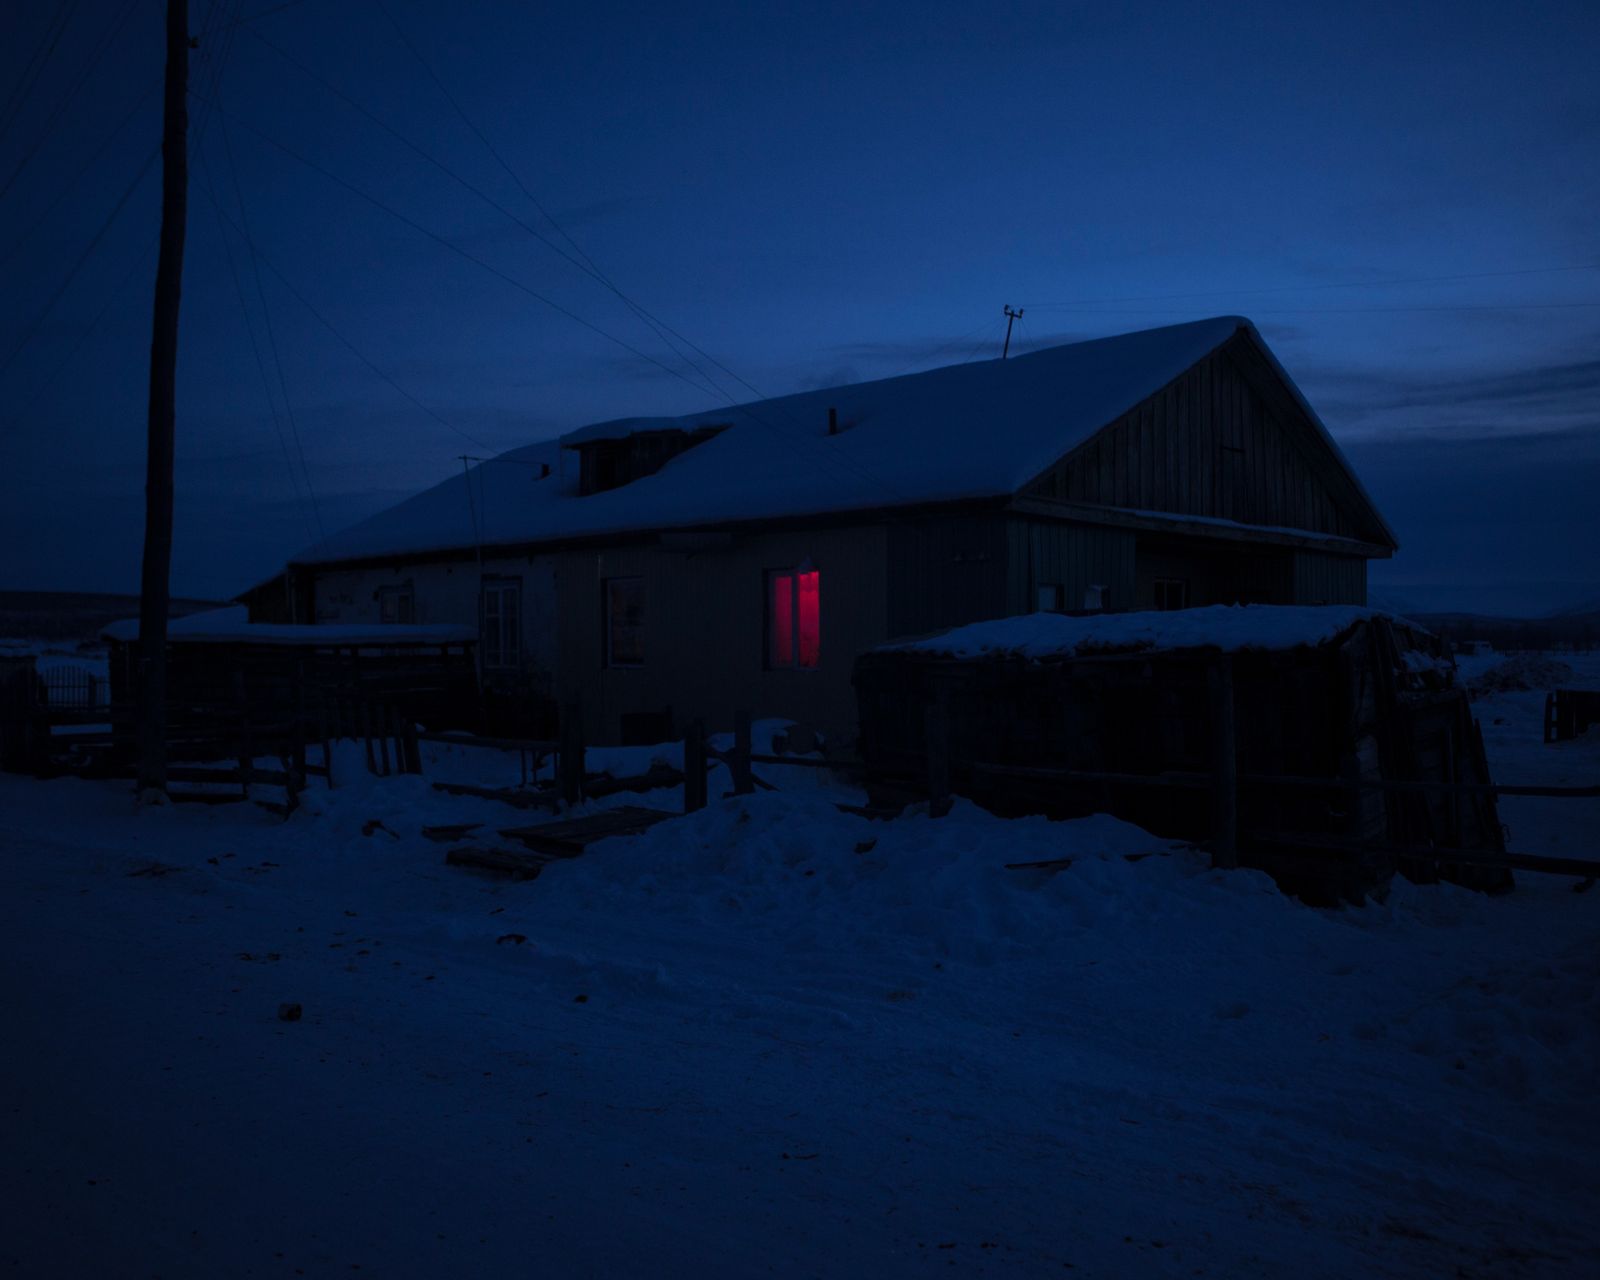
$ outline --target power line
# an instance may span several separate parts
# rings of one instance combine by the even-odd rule
[[[16,258],[27,241],[40,227],[46,224],[59,206],[89,171],[95,167],[125,127],[133,119],[162,83],[163,77],[159,74],[150,81],[131,104],[121,112],[117,123],[84,165],[77,170],[52,200],[14,242],[13,246],[0,261],[0,265],[7,265]]]
[[[305,296],[258,246],[256,252],[258,259],[297,301],[372,372],[399,394],[447,429],[479,448],[493,450],[493,446],[472,436],[449,421],[404,388],[364,353]],[[238,231],[238,225],[218,206],[219,215]]]
[[[705,391],[678,370],[578,314],[345,179],[229,111],[218,102],[209,103],[213,111],[231,120],[263,141],[423,235],[531,297],[696,390]],[[853,473],[853,478],[870,482],[906,502],[907,496],[848,457],[816,451],[811,456],[815,462],[838,473]],[[719,393],[751,421],[769,431],[787,435],[748,406],[739,406],[725,390]],[[766,399],[760,391],[711,357],[706,357],[761,399]],[[820,442],[805,433],[795,436],[813,451]]]
[[[611,292],[713,388],[713,394],[717,394],[714,381],[703,372],[678,344],[690,347],[704,359],[715,363],[708,354],[626,294],[577,242],[530,189],[485,133],[468,114],[418,47],[407,35],[383,0],[374,1],[407,48],[463,123],[480,142],[531,204],[565,241],[582,261],[578,262],[543,236],[529,230],[555,252],[590,275]]]
[[[107,297],[103,305],[74,341],[52,371],[39,381],[28,404],[17,416],[19,421],[27,416],[42,395],[66,369],[83,345],[116,303],[120,300],[134,278],[149,261],[151,253],[157,246],[159,234],[152,236],[126,272]]]
[[[581,261],[534,227],[358,101],[303,63],[267,37],[251,28],[254,37],[297,69],[474,195],[575,267],[614,293],[644,319],[644,313],[627,299],[591,262]],[[668,340],[659,325],[651,324],[656,333],[707,384],[700,388],[713,396],[719,394],[715,384]]]
[[[80,0],[72,1],[54,14],[33,54],[26,65],[16,88],[0,113],[0,138],[1,140],[21,113],[22,109],[71,20]]]
[[[213,207],[228,266],[267,404],[269,417],[278,439],[295,500],[301,507],[302,519],[306,514],[306,507],[300,491],[300,484],[289,449],[288,439],[279,416],[269,377],[256,335],[228,236],[221,203],[216,194],[209,168],[202,152],[197,157],[198,167],[205,183],[203,190]],[[316,534],[315,525],[307,520],[307,538]]]
[[[65,278],[35,320],[28,327],[0,368],[0,373],[4,373],[14,361],[16,357],[43,325],[58,301],[66,292],[122,211],[151,168],[160,151],[159,143],[148,155],[137,173],[77,259]]]
[[[760,401],[769,401],[771,397],[622,291],[591,259],[531,191],[486,135],[472,120],[392,14],[382,0],[375,0],[380,10],[463,122],[480,141],[544,218],[562,235],[588,266],[587,272],[619,299],[699,375],[732,406],[736,399],[720,387],[680,348],[680,343]],[[829,466],[842,467],[900,497],[893,487],[850,460],[827,456]],[[814,447],[813,439],[790,411],[780,405],[780,410],[796,424],[808,448]],[[782,431],[747,408],[742,411],[761,428],[777,433]],[[584,270],[583,264],[577,263],[545,237],[526,228],[564,258]]]
[[[222,135],[229,172],[240,213],[240,220],[263,313],[264,324],[293,441],[304,478],[319,536],[325,542],[326,535],[295,415],[289,395],[282,362],[271,319],[271,313],[261,281],[254,239],[251,233],[247,209],[237,174],[226,117],[222,122]]]
[[[50,113],[35,140],[24,152],[11,174],[0,187],[0,200],[4,199],[28,164],[54,132],[68,103],[75,99],[107,50],[117,39],[138,5],[139,0],[129,0],[112,28],[95,48],[78,76]]]

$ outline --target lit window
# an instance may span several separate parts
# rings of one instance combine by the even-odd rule
[[[644,665],[644,579],[639,577],[606,579],[605,584],[605,664],[609,667],[636,667]]]
[[[520,663],[521,620],[520,599],[520,579],[485,579],[481,591],[481,622],[482,658],[484,667],[497,669],[516,668]]]
[[[794,570],[771,571],[768,575],[767,606],[768,666],[772,668],[816,668],[819,662],[820,640],[820,572],[804,566]]]
[[[1168,611],[1188,608],[1188,584],[1186,580],[1168,579],[1156,579],[1154,583],[1154,603],[1157,610]]]

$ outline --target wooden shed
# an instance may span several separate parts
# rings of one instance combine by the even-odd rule
[[[207,750],[252,734],[259,745],[349,735],[368,736],[386,726],[371,724],[374,715],[393,716],[434,729],[476,727],[477,687],[472,651],[477,639],[473,629],[450,625],[329,626],[251,623],[242,607],[192,615],[172,622],[168,634],[168,722],[174,748],[182,750],[187,738],[202,758]],[[101,634],[109,644],[110,727],[106,734],[112,755],[131,749],[139,648],[139,620],[133,619],[109,625]]]
[[[1061,818],[1107,811],[1163,836],[1201,841],[1218,837],[1222,805],[1234,804],[1239,859],[1272,872],[1287,888],[1316,898],[1354,898],[1382,886],[1396,869],[1418,880],[1448,878],[1489,890],[1510,887],[1509,870],[1446,863],[1427,856],[1427,849],[1505,851],[1492,795],[1407,788],[1406,783],[1488,784],[1482,740],[1446,649],[1434,636],[1401,620],[1361,608],[1252,606],[1093,616],[1039,615],[976,625],[868,652],[855,665],[862,758],[878,783],[926,776],[930,748],[947,756],[952,790],[1002,814],[1042,813]]]

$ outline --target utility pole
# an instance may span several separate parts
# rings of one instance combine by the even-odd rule
[[[1015,320],[1024,316],[1021,308],[1014,310],[1007,304],[1003,304],[1003,310],[1007,320],[1007,330],[1002,355],[1003,360],[1007,358],[1012,330],[1012,326]]]
[[[167,0],[165,86],[164,90],[162,214],[155,290],[149,388],[145,532],[142,567],[139,645],[140,680],[138,702],[138,785],[141,798],[164,797],[167,779],[166,736],[166,658],[172,536],[177,341],[186,217],[187,167],[188,0]]]

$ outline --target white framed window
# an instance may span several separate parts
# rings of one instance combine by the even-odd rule
[[[414,620],[414,598],[412,588],[409,584],[379,587],[377,594],[377,599],[379,610],[379,621],[384,624],[411,624]]]
[[[613,668],[642,667],[645,660],[645,604],[644,581],[643,577],[619,577],[604,580],[604,665]]]
[[[1186,609],[1189,603],[1188,596],[1188,581],[1181,579],[1156,579],[1154,583],[1154,603],[1157,610],[1166,611]]]
[[[1036,589],[1036,612],[1061,612],[1065,606],[1065,590],[1063,585],[1058,583],[1039,584]]]
[[[1091,584],[1085,588],[1083,599],[1083,608],[1087,611],[1101,611],[1109,608],[1109,590],[1107,586],[1102,584]]]
[[[480,601],[481,627],[481,656],[484,669],[507,669],[519,667],[521,659],[521,580],[517,578],[485,578],[482,585]]]

